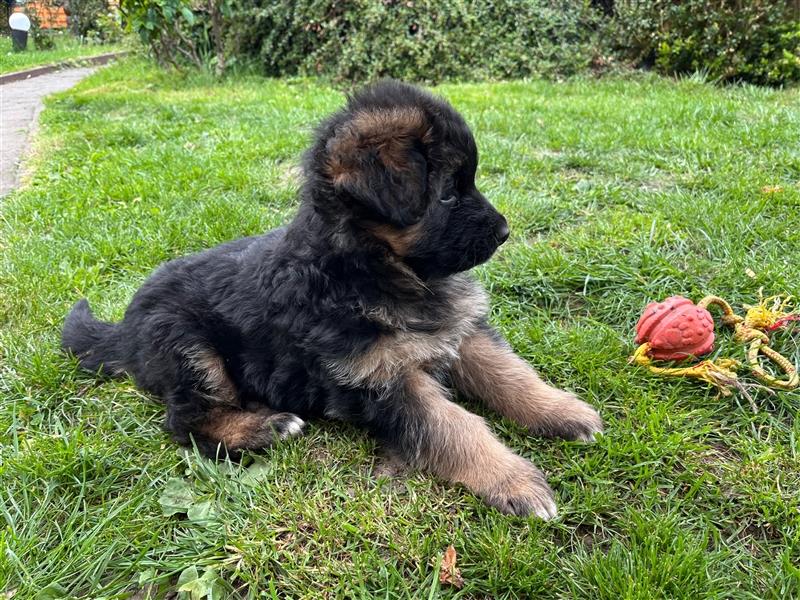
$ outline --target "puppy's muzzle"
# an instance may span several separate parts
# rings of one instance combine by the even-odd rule
[[[508,238],[510,234],[510,230],[507,222],[505,218],[501,216],[499,221],[495,224],[493,233],[496,242],[499,245],[503,244]]]

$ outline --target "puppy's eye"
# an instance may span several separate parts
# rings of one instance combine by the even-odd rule
[[[456,195],[451,195],[440,198],[440,202],[445,205],[454,205],[456,204],[458,199]]]

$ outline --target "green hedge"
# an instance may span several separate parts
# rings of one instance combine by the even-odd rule
[[[618,61],[638,66],[649,66],[668,74],[706,72],[712,79],[724,81],[741,80],[774,85],[800,80],[800,22],[791,2],[760,0],[531,0],[121,0],[130,27],[139,33],[161,62],[175,64],[188,61],[200,65],[215,65],[217,73],[232,63],[254,65],[265,75],[321,75],[337,81],[356,82],[386,76],[422,81],[450,79],[472,80],[569,75]]]
[[[711,79],[725,81],[745,81],[761,84],[779,85],[800,79],[800,25],[797,2],[776,0],[660,0],[639,1],[617,1],[612,26],[616,49],[622,56],[632,59],[637,64],[653,64],[658,71],[667,74],[706,72]]]
[[[359,81],[387,75],[416,80],[514,78],[536,75],[569,75],[586,69],[598,53],[600,15],[583,2],[542,0],[446,0],[369,1],[365,0],[284,0],[273,2],[252,2],[238,9],[242,25],[234,25],[231,34],[234,54],[254,59],[267,74],[322,74],[338,80]]]

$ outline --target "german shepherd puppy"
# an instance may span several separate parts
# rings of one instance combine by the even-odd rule
[[[121,323],[96,321],[85,299],[78,302],[65,321],[62,347],[77,357],[84,369],[109,375],[131,374],[138,386],[166,402],[166,427],[180,444],[195,443],[204,454],[237,456],[244,450],[257,450],[302,431],[306,418],[325,417],[348,421],[364,428],[410,464],[453,482],[460,482],[504,513],[552,518],[557,514],[553,494],[540,470],[502,444],[481,419],[452,401],[450,389],[481,401],[537,434],[589,441],[603,428],[598,412],[572,394],[546,385],[487,322],[487,295],[467,271],[490,258],[510,234],[506,220],[477,189],[475,183],[478,155],[475,141],[464,119],[445,101],[415,87],[394,81],[381,81],[352,96],[343,109],[322,122],[304,159],[304,177],[298,213],[287,226],[168,262],[156,270],[134,296]]]

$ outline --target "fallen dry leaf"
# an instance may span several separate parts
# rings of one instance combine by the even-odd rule
[[[781,186],[777,185],[768,185],[761,188],[761,192],[765,194],[772,194],[777,193],[782,191],[783,189]]]
[[[439,576],[439,580],[440,584],[447,584],[452,585],[459,589],[463,588],[464,582],[459,569],[456,566],[456,559],[457,555],[454,547],[450,544],[443,555]]]

